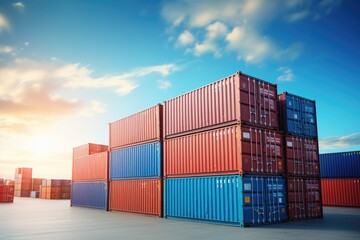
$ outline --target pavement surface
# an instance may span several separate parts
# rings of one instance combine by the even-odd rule
[[[324,219],[320,219],[297,222],[289,222],[271,225],[244,228],[202,223],[152,217],[136,214],[116,212],[108,212],[99,210],[76,207],[70,207],[70,200],[51,200],[24,198],[15,198],[14,204],[0,203],[0,240],[23,239],[35,240],[44,239],[48,240],[61,239],[98,239],[102,240],[115,239],[131,240],[136,239],[150,239],[154,240],[167,239],[183,239],[210,240],[214,239],[225,240],[240,240],[244,239],[253,240],[262,239],[291,240],[295,239],[310,240],[320,239],[325,240],[333,240],[360,239],[360,208],[344,208],[324,207]]]

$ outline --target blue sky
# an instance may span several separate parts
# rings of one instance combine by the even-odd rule
[[[360,92],[360,46],[360,4],[356,1],[324,0],[319,1],[303,0],[266,0],[192,1],[183,0],[169,1],[20,1],[0,1],[0,177],[13,177],[14,168],[20,166],[34,167],[34,177],[71,178],[71,147],[88,142],[108,143],[108,123],[239,71],[258,77],[278,85],[278,92],[288,91],[317,101],[319,135],[321,152],[351,151],[360,149]]]

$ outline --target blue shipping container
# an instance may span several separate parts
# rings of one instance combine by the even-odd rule
[[[360,151],[356,151],[352,152],[346,152],[332,153],[320,154],[320,177],[323,178],[360,178]]]
[[[317,131],[316,108],[315,100],[314,101],[285,92],[279,95],[280,118],[282,129],[287,133],[292,135],[308,137],[315,138],[318,136]]]
[[[200,221],[207,221],[216,223],[245,226],[281,222],[287,220],[285,185],[285,179],[281,176],[271,176],[249,175],[242,176],[238,175],[229,175],[225,176],[194,177],[186,178],[169,178],[165,180],[164,193],[164,217],[169,218],[179,218]]]
[[[162,159],[162,152],[161,147],[162,147],[160,142],[154,142],[125,148],[113,150],[110,153],[110,180],[131,179],[156,178],[161,177]]]
[[[71,206],[75,206],[93,208],[108,210],[108,184],[104,180],[100,182],[73,182],[71,189]]]

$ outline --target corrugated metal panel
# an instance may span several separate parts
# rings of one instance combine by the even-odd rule
[[[11,203],[13,202],[14,194],[14,185],[0,185],[0,203]]]
[[[305,179],[306,202],[306,214],[307,218],[322,218],[323,215],[321,197],[321,184],[320,179],[311,178],[309,179]]]
[[[164,102],[165,126],[164,132],[166,138],[174,137],[204,130],[237,123],[244,123],[274,129],[278,129],[277,107],[277,87],[278,86],[238,72],[233,75],[185,94]]]
[[[285,144],[286,150],[286,158],[287,172],[289,176],[305,176],[318,177],[320,173],[319,171],[318,148],[318,141],[314,139],[307,138],[296,136],[286,136],[286,140]]]
[[[160,141],[162,138],[162,106],[163,105],[159,104],[153,107],[137,113],[109,124],[109,135],[110,149],[112,149],[134,145],[149,142]]]
[[[164,207],[164,216],[202,221],[208,221],[218,223],[239,225],[243,226],[278,222],[285,221],[287,217],[285,207],[286,202],[285,191],[285,183],[284,178],[279,176],[273,177],[246,175],[242,177],[239,175],[228,175],[226,176],[196,177],[186,178],[170,178],[165,180]]]
[[[79,158],[73,159],[72,181],[108,181],[108,163],[109,155],[107,151],[105,152],[99,153]]]
[[[217,175],[245,173],[268,174],[279,174],[285,172],[284,166],[282,144],[282,135],[274,131],[255,128],[243,127],[236,125],[232,126],[180,137],[168,139],[164,141],[164,177],[206,175]]]
[[[321,179],[322,197],[322,202],[324,206],[331,206],[354,207],[360,207],[360,178],[348,178],[346,179]]]
[[[110,179],[112,180],[128,178],[161,178],[162,156],[161,142],[154,142],[120,149],[112,150],[110,154]]]
[[[288,211],[289,219],[292,220],[299,220],[306,219],[306,205],[305,207],[306,201],[306,194],[305,190],[304,179],[302,178],[288,178],[287,181],[288,187],[287,191],[288,199]]]
[[[320,174],[321,178],[360,178],[360,151],[356,151],[352,152],[346,152],[332,153],[320,154]]]
[[[302,136],[314,138],[318,137],[317,131],[316,108],[315,101],[284,92],[278,96],[279,102],[280,121],[282,126],[282,130],[289,134],[297,136]]]
[[[72,182],[71,199],[71,206],[75,206],[93,208],[101,209],[106,210],[108,209],[108,184],[104,181],[99,182]]]
[[[110,210],[130,212],[146,214],[153,215],[162,216],[162,179],[140,179],[138,180],[119,180],[110,182],[110,190],[109,194],[110,204]]]
[[[105,145],[91,143],[87,143],[89,144],[86,144],[76,147],[73,148],[73,159],[85,157],[89,155],[108,151],[109,146]]]

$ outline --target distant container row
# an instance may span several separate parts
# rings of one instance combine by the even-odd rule
[[[360,178],[360,151],[355,151],[351,152],[347,152],[331,153],[320,154],[320,174],[321,178]]]
[[[14,181],[10,180],[0,179],[0,203],[12,203],[14,199]]]

